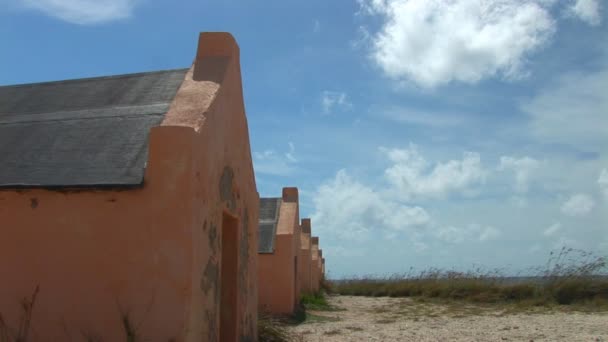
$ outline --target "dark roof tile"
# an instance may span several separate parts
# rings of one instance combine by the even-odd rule
[[[260,253],[273,253],[275,248],[275,243],[277,226],[280,209],[281,198],[260,198],[259,221],[258,251]]]
[[[80,187],[135,186],[142,184],[148,149],[148,136],[150,128],[161,123],[188,69],[179,69],[144,73],[0,87],[0,187]]]

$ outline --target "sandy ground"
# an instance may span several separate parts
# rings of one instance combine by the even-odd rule
[[[342,311],[309,311],[309,318],[305,323],[288,328],[304,341],[535,341],[596,341],[608,342],[608,313],[593,313],[548,311],[523,313],[500,308],[467,305],[422,303],[402,298],[379,298],[336,296],[330,298],[330,303]]]

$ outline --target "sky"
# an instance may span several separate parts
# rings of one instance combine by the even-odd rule
[[[300,194],[300,216],[312,218],[313,235],[319,235],[329,277],[384,275],[431,268],[466,270],[481,267],[514,273],[545,264],[551,251],[565,246],[606,255],[608,251],[608,54],[607,3],[601,0],[270,0],[266,1],[208,0],[0,0],[0,85],[15,84],[189,67],[195,55],[198,31],[229,31],[240,45],[244,94],[258,191],[262,197],[279,197],[283,186],[298,186]]]

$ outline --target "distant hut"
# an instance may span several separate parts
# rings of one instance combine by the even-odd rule
[[[323,253],[322,249],[319,249],[319,254],[318,261],[317,270],[319,274],[319,280],[320,284],[324,279],[323,262]]]
[[[312,293],[311,273],[311,218],[304,218],[301,220],[300,247],[298,262],[299,277],[301,292],[304,294]]]
[[[322,275],[321,279],[324,280],[325,280],[326,275],[325,270],[325,258],[322,258],[321,261],[322,261],[321,264],[322,264],[321,269],[321,277]]]
[[[258,297],[260,310],[275,314],[292,314],[299,303],[300,289],[300,283],[298,277],[298,257],[300,250],[300,238],[298,188],[283,188],[282,198],[260,198],[258,264]]]
[[[244,111],[238,45],[228,33],[202,33],[192,68],[0,87],[0,273],[2,280],[0,295],[0,313],[7,327],[17,329],[24,314],[21,299],[30,297],[37,288],[28,341],[67,341],[71,340],[124,341],[126,334],[139,341],[231,341],[256,339],[257,305],[256,249],[257,245],[258,198],[251,159],[247,123]]]
[[[311,249],[311,291],[315,293],[320,290],[320,283],[321,279],[320,278],[319,263],[320,259],[319,252],[319,237],[312,237],[311,240],[312,244]]]

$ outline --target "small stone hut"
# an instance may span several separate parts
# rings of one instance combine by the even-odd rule
[[[34,301],[28,341],[63,341],[76,340],[123,341],[127,333],[143,341],[254,341],[257,337],[257,278],[256,273],[258,201],[244,108],[238,45],[229,33],[201,33],[194,64],[189,68],[132,74],[0,87],[0,273],[2,280],[0,295],[0,313],[8,329],[16,329],[25,315],[21,300]]]
[[[300,296],[300,285],[298,267],[298,258],[301,244],[300,237],[298,189],[294,187],[283,188],[282,198],[260,198],[259,227],[258,266],[258,289],[259,309],[265,312],[275,314],[290,314],[294,312],[298,304]]]
[[[319,237],[312,237],[311,240],[311,291],[315,293],[320,290],[320,282],[321,278],[320,277],[319,264],[320,260],[319,249]]]
[[[301,221],[300,244],[300,248],[298,260],[298,264],[299,276],[301,292],[304,294],[308,294],[312,292],[311,273],[311,218],[303,218]]]

